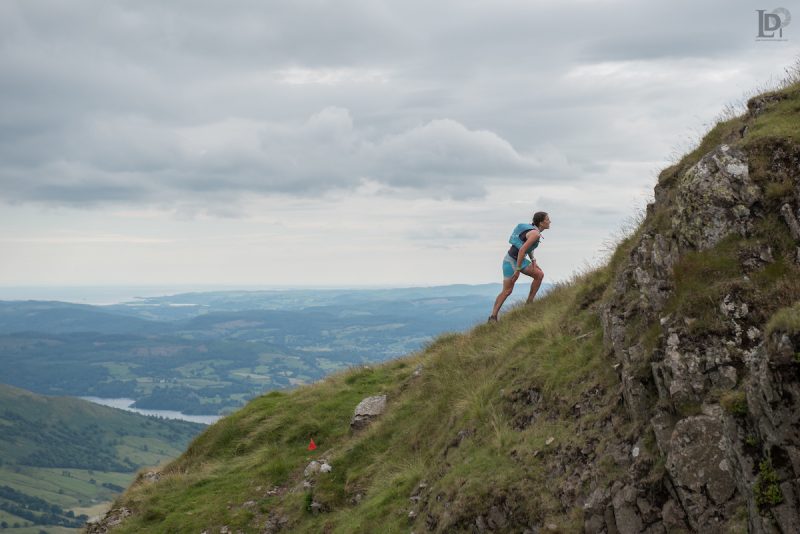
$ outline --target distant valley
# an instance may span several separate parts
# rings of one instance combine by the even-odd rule
[[[120,304],[101,306],[43,301],[0,301],[0,361],[3,382],[43,394],[135,399],[135,408],[173,410],[189,414],[224,414],[239,407],[248,399],[269,390],[283,389],[313,382],[336,370],[381,361],[417,350],[441,332],[460,331],[484,320],[499,289],[499,284],[400,289],[229,291],[192,293],[146,298]],[[515,299],[525,298],[525,287],[519,287]]]

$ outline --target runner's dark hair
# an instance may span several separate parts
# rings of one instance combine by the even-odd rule
[[[547,218],[548,214],[547,212],[539,211],[540,212],[535,212],[533,216],[532,223],[535,226],[537,226],[543,221]]]

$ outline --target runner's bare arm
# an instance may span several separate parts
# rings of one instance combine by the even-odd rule
[[[519,251],[517,259],[517,265],[516,270],[520,271],[522,267],[521,267],[527,252],[539,237],[541,233],[535,229],[528,231],[527,238],[521,249]]]

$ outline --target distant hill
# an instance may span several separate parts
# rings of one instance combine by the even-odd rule
[[[107,334],[158,333],[165,330],[159,323],[145,320],[130,314],[126,314],[117,309],[88,305],[48,301],[0,301],[0,334],[27,332],[67,333],[76,332],[94,332]]]
[[[0,522],[23,524],[77,526],[82,512],[110,500],[132,481],[136,470],[143,466],[154,466],[176,456],[205,426],[183,421],[157,419],[94,404],[75,398],[42,396],[0,383]]]

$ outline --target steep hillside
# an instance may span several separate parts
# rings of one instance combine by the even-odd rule
[[[638,230],[621,244],[607,265],[558,287],[532,305],[515,309],[493,324],[441,338],[420,353],[371,368],[358,368],[297,391],[264,395],[208,429],[154,482],[142,480],[132,486],[94,533],[121,522],[113,532],[582,532],[798,532],[800,487],[800,266],[800,84],[751,99],[748,114],[717,125],[694,152],[660,175],[655,198]],[[362,430],[352,430],[349,423],[358,402],[372,395],[387,395],[386,411]],[[305,450],[312,436],[319,449]]]

